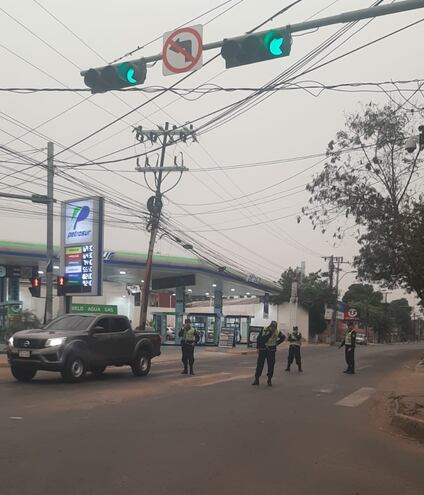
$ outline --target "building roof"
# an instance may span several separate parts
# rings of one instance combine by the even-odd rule
[[[254,296],[268,292],[272,294],[278,293],[281,289],[279,285],[254,274],[245,273],[226,267],[221,267],[192,257],[164,256],[157,254],[153,256],[153,279],[157,279],[175,276],[194,274],[196,278],[196,284],[192,288],[193,294],[204,294],[214,290],[213,284],[222,287],[223,295],[243,295],[248,291]],[[147,253],[120,251],[112,251],[104,250],[104,280],[126,284],[139,284],[143,277],[147,257]],[[41,244],[7,241],[0,241],[0,265],[39,266],[41,270],[46,260],[46,246]],[[59,264],[59,247],[55,245],[54,250],[56,263]],[[57,267],[54,272],[59,275]]]

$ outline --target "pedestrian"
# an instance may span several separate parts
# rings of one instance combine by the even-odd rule
[[[356,336],[356,331],[354,327],[354,322],[350,320],[347,324],[347,330],[344,338],[339,347],[340,348],[345,346],[345,359],[347,364],[347,368],[343,373],[350,374],[355,374],[355,358]]]
[[[182,361],[184,368],[181,374],[188,374],[188,367],[190,372],[190,375],[194,375],[194,371],[193,367],[194,363],[194,350],[195,346],[199,341],[199,335],[196,331],[191,325],[191,321],[188,317],[185,321],[183,328],[180,329],[179,336],[181,339]]]
[[[297,326],[293,326],[293,332],[289,333],[288,337],[289,347],[288,362],[285,371],[290,371],[291,364],[292,364],[294,359],[295,359],[299,372],[302,372],[301,357],[301,352],[302,336],[299,331]]]
[[[285,340],[285,336],[277,328],[277,322],[273,320],[269,326],[261,330],[257,338],[257,344],[258,354],[255,378],[251,385],[259,385],[259,379],[263,371],[265,360],[267,361],[268,372],[267,373],[268,380],[267,381],[268,386],[272,386],[272,379],[274,370],[277,346],[281,344]]]

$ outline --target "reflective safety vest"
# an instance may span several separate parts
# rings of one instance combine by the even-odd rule
[[[354,330],[350,330],[349,332],[348,330],[345,336],[345,345],[351,346],[352,344],[352,334]]]
[[[267,341],[265,345],[267,346],[265,347],[275,347],[277,344],[278,336],[279,332],[277,328],[274,331],[269,328],[271,327],[267,327],[264,331],[264,336],[267,336],[270,332],[271,334],[271,335]]]
[[[292,345],[301,346],[302,340],[302,336],[300,332],[296,333],[298,334],[294,333],[289,334],[288,339],[290,345]]]
[[[183,340],[188,343],[194,343],[196,339],[195,336],[196,333],[194,328],[190,327],[189,329],[184,329],[182,340]]]

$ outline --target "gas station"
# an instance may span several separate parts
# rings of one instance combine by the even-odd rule
[[[236,342],[246,341],[247,330],[254,315],[227,313],[223,311],[223,302],[248,299],[262,302],[264,321],[269,317],[269,296],[279,292],[278,284],[263,279],[253,274],[245,274],[224,266],[219,267],[194,258],[155,255],[153,259],[152,279],[148,310],[148,321],[161,334],[163,343],[179,343],[177,328],[181,328],[184,318],[189,317],[201,336],[200,344],[217,346],[222,328],[233,328]],[[0,327],[5,325],[10,308],[28,309],[33,312],[43,321],[44,312],[44,279],[46,259],[46,247],[40,244],[19,243],[0,241]],[[105,250],[103,254],[103,293],[99,296],[72,294],[73,307],[100,306],[127,315],[135,328],[138,324],[140,312],[140,295],[146,263],[146,253],[109,251]],[[41,282],[41,298],[31,297],[29,289],[31,275],[38,272]],[[53,267],[54,279],[61,274],[60,253],[59,247],[55,247],[54,263]],[[53,315],[59,314],[61,297],[54,296]],[[202,310],[196,311],[196,304],[202,306]]]

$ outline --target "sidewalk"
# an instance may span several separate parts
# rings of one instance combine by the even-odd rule
[[[419,362],[413,362],[403,368],[391,377],[390,387],[392,391],[389,397],[389,411],[392,426],[398,431],[403,433],[410,437],[415,439],[424,445],[424,354]]]

